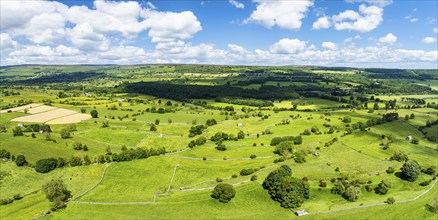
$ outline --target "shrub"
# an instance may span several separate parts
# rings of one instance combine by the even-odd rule
[[[257,175],[252,175],[250,180],[252,181],[256,181],[257,179]]]
[[[212,198],[217,199],[221,202],[223,203],[227,203],[232,200],[231,199],[235,197],[236,192],[233,187],[232,185],[224,183],[219,183],[214,189],[211,195]]]
[[[376,186],[376,188],[374,189],[377,194],[383,195],[387,193],[391,187],[390,183],[387,182],[383,180]]]
[[[254,159],[258,156],[255,155],[252,155],[251,154],[250,159]]]
[[[430,175],[435,175],[436,173],[436,166],[432,166],[430,167],[429,167],[426,169],[422,171],[424,173]]]
[[[392,167],[388,167],[386,171],[388,174],[394,173],[395,172],[395,168],[391,166]]]
[[[53,158],[49,158],[47,159],[43,159],[36,161],[35,170],[40,173],[46,173],[56,168],[57,166],[57,160]]]
[[[250,169],[244,169],[240,171],[240,175],[243,176],[251,175],[251,174],[255,172],[254,169],[248,168]]]
[[[92,118],[98,118],[98,114],[97,110],[93,109],[94,110],[90,111],[90,116],[91,114]]]
[[[400,151],[397,152],[396,151],[390,159],[391,160],[395,160],[399,162],[408,161],[409,158],[408,157],[404,152]]]
[[[237,174],[233,174],[232,177],[233,178],[237,178],[239,176]]]
[[[23,198],[20,194],[16,194],[13,196],[13,200],[21,200]]]
[[[23,166],[27,164],[27,163],[26,159],[24,155],[18,155],[15,161],[16,165],[19,166]]]
[[[389,197],[385,202],[385,203],[390,204],[394,204],[395,203],[395,199],[393,197]]]
[[[220,183],[218,182],[223,182],[223,179],[222,179],[218,177],[216,178],[216,182]]]

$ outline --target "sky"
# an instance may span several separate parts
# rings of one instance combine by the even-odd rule
[[[438,69],[438,50],[437,37],[438,1],[434,0],[415,1],[403,0],[289,0],[285,1],[275,0],[199,0],[102,1],[36,1],[0,0],[0,26],[1,66],[27,64],[143,64],[166,63],[242,65],[304,65],[393,68],[428,68]]]

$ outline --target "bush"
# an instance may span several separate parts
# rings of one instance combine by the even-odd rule
[[[419,144],[419,139],[417,138],[413,138],[411,141],[412,144]]]
[[[60,135],[61,133],[61,138],[64,139],[70,138],[71,137],[70,130],[66,128],[65,128],[61,130]]]
[[[422,171],[424,173],[430,175],[435,175],[436,173],[436,166],[432,166],[430,167],[429,167],[426,169]]]
[[[157,131],[156,125],[155,124],[151,124],[150,127],[150,131]]]
[[[252,175],[250,180],[252,181],[256,181],[257,179],[257,175]]]
[[[395,172],[395,168],[393,167],[388,167],[386,171],[388,174],[394,173]]]
[[[239,176],[237,174],[233,174],[232,177],[233,178],[237,178]]]
[[[79,166],[83,165],[82,164],[82,159],[80,157],[76,156],[72,156],[69,162],[72,167]]]
[[[20,194],[16,194],[13,196],[13,200],[21,200],[23,198]]]
[[[53,158],[49,158],[47,159],[43,159],[36,161],[35,170],[40,173],[46,173],[56,168],[57,166],[57,160]]]
[[[254,159],[258,156],[255,155],[252,155],[251,154],[250,159]]]
[[[27,163],[26,159],[24,155],[18,155],[15,161],[16,165],[19,166],[23,166],[27,164]]]
[[[244,169],[240,171],[240,175],[243,176],[251,175],[251,174],[255,172],[254,169],[248,168],[250,169]]]
[[[328,185],[327,184],[325,181],[321,180],[319,182],[319,186],[324,188]]]
[[[236,192],[233,187],[232,185],[224,183],[219,183],[214,189],[211,195],[212,198],[217,199],[221,202],[223,203],[227,203],[232,200],[231,199],[235,197]]]
[[[377,188],[373,189],[376,191],[374,192],[380,195],[383,195],[387,193],[391,187],[390,183],[387,182],[383,180],[375,187]]]
[[[389,197],[385,202],[385,203],[390,204],[394,204],[395,203],[395,199],[393,197]]]
[[[223,182],[223,179],[222,179],[218,177],[216,178],[216,182],[220,183],[218,182]]]
[[[389,159],[391,160],[395,160],[399,162],[409,161],[408,160],[409,158],[408,157],[404,152],[400,151],[399,152],[395,152],[391,158]]]
[[[98,114],[97,110],[93,109],[94,110],[90,111],[90,116],[91,114],[92,118],[98,118]]]
[[[12,129],[13,133],[13,136],[23,136],[23,131],[21,127],[17,126]]]
[[[6,199],[4,199],[0,200],[0,205],[6,205],[11,203],[15,200],[8,198]]]

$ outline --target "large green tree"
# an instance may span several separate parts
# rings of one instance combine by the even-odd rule
[[[224,183],[219,183],[214,189],[211,195],[211,197],[217,199],[221,202],[224,203],[228,203],[231,199],[235,197],[236,192],[233,187],[232,185]]]
[[[405,162],[401,168],[402,174],[402,178],[412,182],[416,181],[417,178],[421,171],[421,166],[414,160],[408,160],[410,161]]]
[[[53,179],[48,182],[42,186],[42,189],[45,194],[47,199],[51,202],[53,203],[53,207],[56,208],[61,208],[65,207],[65,203],[68,199],[72,197],[71,192],[72,191],[69,191],[64,183],[61,179]]]

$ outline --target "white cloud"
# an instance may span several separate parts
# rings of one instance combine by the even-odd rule
[[[352,42],[353,40],[357,40],[361,39],[361,36],[359,35],[355,35],[357,36],[351,37],[344,39],[344,42],[349,43],[347,42]]]
[[[436,42],[436,38],[432,37],[426,37],[421,41],[424,43],[428,44],[432,44]]]
[[[363,4],[359,6],[359,13],[351,10],[347,10],[333,16],[332,19],[336,30],[343,30],[356,31],[362,33],[368,32],[378,27],[383,20],[383,9],[377,6],[367,6]]]
[[[397,37],[391,33],[389,33],[385,36],[378,39],[379,43],[384,44],[392,44],[396,42],[397,41]]]
[[[158,9],[157,8],[153,3],[149,2],[147,2],[146,5],[150,8],[154,10]]]
[[[234,7],[240,9],[242,9],[246,6],[242,3],[238,2],[235,0],[229,0],[229,3],[234,6]]]
[[[409,15],[405,17],[405,19],[412,23],[418,22],[420,20],[417,18],[415,18],[411,15]]]
[[[0,36],[0,49],[2,50],[11,49],[15,48],[18,44],[17,42],[13,40],[9,34],[5,33],[1,33]]]
[[[314,5],[312,0],[290,1],[272,1],[254,0],[257,4],[256,9],[251,13],[250,17],[244,20],[244,24],[253,23],[259,24],[267,28],[271,28],[274,26],[278,26],[279,28],[291,30],[297,30],[301,28],[302,22],[301,20],[305,17],[309,7]]]
[[[433,32],[438,34],[438,28],[433,28]]]
[[[231,49],[229,50],[238,54],[242,54],[247,53],[246,49],[241,46],[233,44],[228,44],[228,48]]]
[[[172,12],[163,12],[151,11],[144,15],[146,18],[144,22],[145,26],[150,29],[149,30],[148,34],[151,38],[152,42],[156,43],[173,41],[177,39],[183,40],[192,38],[194,34],[202,30],[201,25],[196,16],[190,11],[186,11],[178,13]]]
[[[58,2],[40,1],[0,1],[0,23],[2,32],[5,32],[9,34],[13,37],[18,36],[24,36],[31,41],[35,43],[53,43],[62,39],[65,35],[64,26],[66,22],[65,14],[68,9],[66,5]]]
[[[312,28],[316,30],[329,28],[331,27],[331,23],[329,19],[331,18],[325,16],[323,17],[318,18],[316,22],[313,23]]]
[[[285,54],[296,53],[296,52],[304,50],[306,47],[306,42],[298,39],[290,39],[284,38],[273,44],[270,48],[270,52],[278,54]]]
[[[92,26],[88,23],[82,23],[77,25],[72,29],[68,29],[68,35],[72,44],[81,50],[85,51],[96,50],[102,51],[108,49],[110,44],[110,42],[105,36],[105,35],[97,33],[93,30]]]
[[[334,50],[338,47],[337,46],[335,43],[331,42],[322,42],[322,47],[330,50]]]
[[[370,4],[376,5],[382,7],[384,7],[388,5],[392,4],[393,0],[347,0],[345,1],[350,3],[361,2],[366,2]]]

